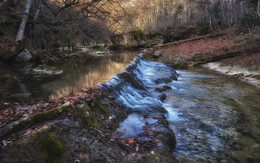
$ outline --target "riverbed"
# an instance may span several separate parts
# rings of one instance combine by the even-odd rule
[[[21,67],[13,67],[1,69],[0,92],[0,100],[11,100],[21,102],[29,102],[43,100],[54,100],[64,96],[74,95],[87,88],[96,85],[106,88],[116,100],[120,104],[132,109],[133,113],[128,116],[120,125],[115,136],[119,136],[124,138],[133,137],[145,138],[140,136],[144,132],[142,127],[146,124],[153,124],[157,122],[155,119],[146,117],[165,116],[170,127],[173,131],[175,135],[177,143],[174,153],[179,162],[260,162],[260,125],[259,121],[260,113],[260,91],[253,86],[240,81],[236,79],[201,68],[194,68],[183,70],[176,70],[165,64],[149,61],[145,59],[136,52],[116,52],[111,56],[91,56],[83,54],[78,58],[70,60],[59,66],[65,73],[57,76],[44,76],[40,75],[24,74]]]

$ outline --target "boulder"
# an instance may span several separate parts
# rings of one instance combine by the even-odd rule
[[[24,49],[23,51],[16,56],[16,61],[21,62],[27,62],[31,60],[32,59],[32,55],[30,53],[27,49]]]
[[[153,56],[157,58],[161,56],[161,54],[159,50],[158,50],[154,52]]]
[[[167,86],[162,86],[164,87],[159,87],[155,88],[156,93],[157,92],[161,92],[160,93],[165,91],[168,90],[173,89],[171,87]]]
[[[55,67],[46,65],[40,65],[37,67],[32,69],[32,73],[34,74],[47,75],[58,75],[63,73],[63,70],[61,70]]]
[[[145,38],[139,36],[132,33],[127,33],[123,34],[117,35],[111,38],[111,40],[114,46],[120,49],[125,49],[134,48],[143,47],[146,43]]]
[[[157,84],[168,83],[172,82],[172,79],[170,78],[159,78],[155,80],[156,85]]]
[[[163,102],[165,100],[167,96],[163,93],[158,97],[161,102]]]

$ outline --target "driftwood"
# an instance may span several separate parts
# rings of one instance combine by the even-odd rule
[[[29,116],[16,121],[9,124],[0,129],[0,137],[19,131],[23,129],[25,129],[34,125],[37,123],[49,120],[53,118],[64,111],[70,106],[70,102],[68,102],[64,104],[48,111],[32,115],[33,116]]]

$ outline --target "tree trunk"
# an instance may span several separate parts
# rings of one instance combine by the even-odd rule
[[[257,14],[260,19],[260,0],[258,0],[257,9]]]
[[[40,1],[38,5],[37,9],[35,13],[34,17],[33,21],[34,19],[34,23],[36,23],[40,13],[44,6],[43,5],[41,1]]]
[[[27,21],[29,16],[31,4],[32,0],[27,0],[26,5],[25,12],[21,23],[16,37],[16,41],[18,41],[23,40],[24,34],[25,29]]]

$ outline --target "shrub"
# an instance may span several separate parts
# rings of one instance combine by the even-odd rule
[[[198,32],[199,35],[205,35],[210,33],[211,31],[210,26],[208,25],[204,25],[206,26],[201,27]]]
[[[136,39],[141,38],[139,39],[145,40],[145,36],[144,32],[140,29],[137,29],[130,31],[130,35],[131,33],[135,38]]]
[[[240,27],[241,25],[241,28],[245,30],[245,29],[250,30],[250,28],[257,27],[255,26],[260,26],[260,19],[255,16],[256,15],[250,14],[246,14],[241,20]]]

